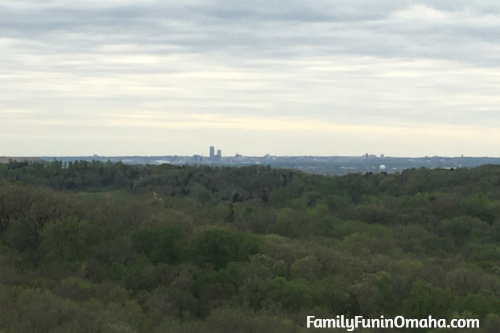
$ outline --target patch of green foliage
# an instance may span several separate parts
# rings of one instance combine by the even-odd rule
[[[440,170],[414,169],[398,174],[356,174],[328,177],[260,166],[238,168],[220,167],[134,166],[122,164],[80,161],[66,164],[56,161],[49,163],[13,162],[0,166],[0,332],[179,332],[306,332],[306,315],[332,319],[339,315],[372,318],[402,316],[409,318],[480,318],[482,327],[468,332],[497,333],[500,323],[500,167],[491,165],[472,169]],[[364,333],[379,332],[374,329],[363,329]]]

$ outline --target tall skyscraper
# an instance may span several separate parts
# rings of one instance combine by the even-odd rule
[[[221,149],[218,149],[217,152],[217,160],[220,160],[221,158]]]
[[[214,159],[215,155],[215,150],[214,146],[210,146],[210,158],[213,159]]]

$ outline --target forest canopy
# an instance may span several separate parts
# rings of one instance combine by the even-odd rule
[[[500,165],[487,165],[471,169],[409,169],[400,174],[372,173],[330,177],[262,166],[241,167],[143,166],[85,161],[40,163],[11,161],[0,165],[0,333],[125,332],[246,332],[306,332],[306,317],[334,318],[338,315],[372,318],[403,316],[410,318],[479,318],[482,328],[466,332],[497,333],[500,322]],[[431,330],[427,332],[456,332],[452,329]],[[359,329],[363,333],[380,332],[375,329]]]

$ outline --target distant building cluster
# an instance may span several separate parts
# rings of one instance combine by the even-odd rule
[[[364,157],[366,159],[370,159],[377,158],[377,155],[373,154],[370,154],[366,153],[366,154],[361,157]],[[385,156],[384,154],[380,154],[380,158],[384,158]]]
[[[221,149],[219,149],[217,150],[217,154],[215,154],[215,148],[214,146],[210,146],[209,156],[211,161],[220,161],[222,157],[222,153]]]
[[[165,156],[91,156],[69,157],[56,157],[50,156],[37,158],[32,160],[52,161],[56,158],[64,163],[77,160],[95,161],[94,160],[105,162],[110,161],[142,165],[149,164],[196,165],[219,166],[240,166],[263,165],[278,168],[295,169],[310,173],[329,175],[339,175],[353,173],[381,172],[386,173],[402,172],[406,169],[426,167],[430,169],[434,168],[451,169],[466,167],[468,168],[486,164],[500,164],[500,158],[482,157],[442,157],[438,156],[430,157],[392,157],[385,155],[364,154],[360,156],[276,156],[268,154],[261,156],[247,156],[237,153],[232,156],[222,156],[222,151],[212,146],[209,152],[209,156],[198,155],[184,156],[171,155]],[[0,158],[0,163],[8,163],[11,158]]]

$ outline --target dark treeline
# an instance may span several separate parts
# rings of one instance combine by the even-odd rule
[[[410,318],[479,318],[481,329],[455,331],[498,333],[500,322],[500,167],[490,165],[471,169],[442,170],[414,169],[398,174],[355,174],[333,177],[310,175],[295,171],[256,166],[241,168],[218,167],[133,166],[120,163],[76,162],[66,164],[56,161],[49,163],[12,162],[0,166],[0,333],[127,332],[227,333],[232,332],[306,332],[306,315],[332,319],[339,315],[373,318],[403,316]],[[419,332],[456,332],[452,329],[425,330]],[[359,329],[363,333],[382,332],[378,329]]]

